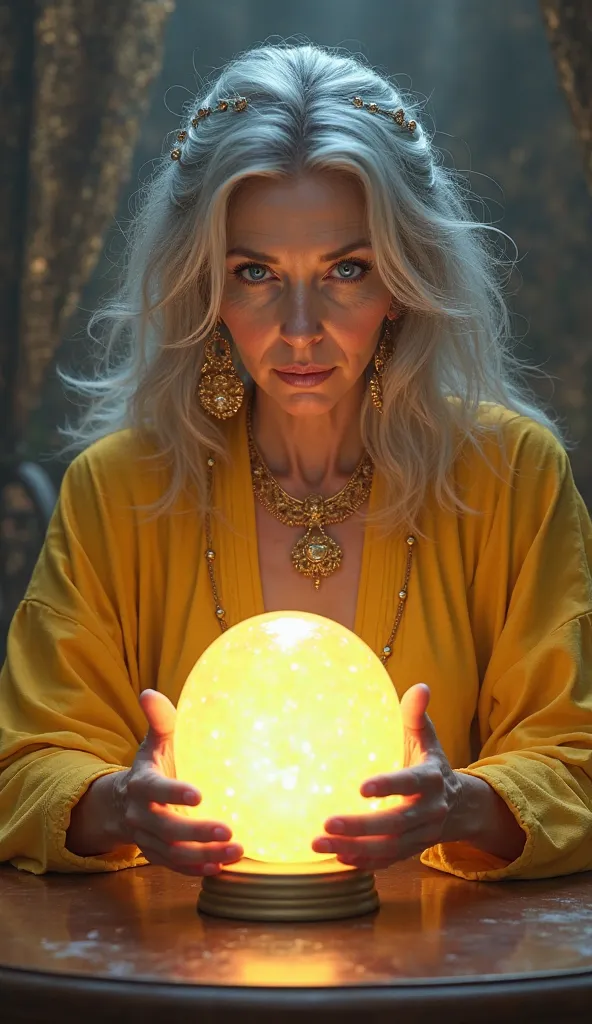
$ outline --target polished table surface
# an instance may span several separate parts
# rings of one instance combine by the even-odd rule
[[[592,874],[531,882],[471,883],[429,869],[412,860],[376,874],[382,907],[373,915],[343,921],[305,924],[249,923],[212,918],[195,912],[200,882],[151,866],[102,875],[55,875],[38,877],[0,866],[0,1017],[7,1022],[58,1020],[129,1022],[236,1022],[348,1021],[441,1021],[523,1021],[529,1013],[556,1024],[592,1019]]]

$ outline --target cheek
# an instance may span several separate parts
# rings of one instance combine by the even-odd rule
[[[234,334],[235,343],[240,347],[241,356],[245,362],[250,361],[261,362],[269,346],[257,331],[245,331],[244,329]]]
[[[384,313],[380,307],[356,312],[352,311],[346,322],[341,325],[341,329],[336,331],[335,337],[340,347],[347,357],[348,361],[356,365],[367,365],[373,355],[382,330]]]
[[[379,336],[388,304],[388,298],[379,293],[376,289],[344,285],[339,291],[347,293],[344,300],[333,304],[329,312],[330,322],[341,345],[354,357],[362,357],[373,351]]]
[[[256,379],[263,366],[268,362],[273,362],[272,351],[277,335],[276,331],[264,332],[259,324],[251,318],[240,317],[233,322],[233,317],[223,317],[229,330],[243,365],[250,375]]]
[[[250,347],[254,344],[267,332],[277,331],[277,313],[272,303],[264,301],[264,297],[257,288],[249,288],[232,281],[227,283],[223,293],[220,308],[220,316],[228,328],[234,338]]]

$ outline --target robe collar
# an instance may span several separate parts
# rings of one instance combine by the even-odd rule
[[[246,427],[246,402],[239,413],[225,424],[229,456],[228,463],[218,460],[214,473],[213,500],[218,514],[212,517],[213,544],[217,553],[214,567],[226,620],[229,626],[265,611],[260,573],[255,511],[255,498],[252,486]],[[385,531],[368,524],[365,531],[354,631],[379,655],[390,634],[398,606],[398,594],[403,579],[407,552],[404,533],[386,535]],[[385,499],[384,483],[379,474],[375,472],[369,500],[369,511],[376,511]]]

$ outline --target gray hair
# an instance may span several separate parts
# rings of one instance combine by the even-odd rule
[[[57,370],[64,385],[88,404],[78,423],[60,428],[70,443],[63,451],[79,450],[107,434],[129,427],[151,435],[172,466],[170,487],[153,509],[157,514],[171,509],[182,487],[194,483],[202,512],[207,502],[204,452],[209,450],[226,457],[224,432],[203,410],[196,399],[205,341],[216,324],[224,284],[227,205],[233,191],[245,178],[290,176],[332,169],[355,175],[364,188],[370,232],[378,273],[405,311],[398,327],[394,354],[384,375],[384,414],[377,415],[366,396],[360,412],[362,437],[377,466],[388,482],[389,500],[381,515],[384,525],[414,529],[429,488],[444,507],[464,509],[449,472],[461,440],[479,446],[484,427],[479,424],[480,402],[494,402],[546,425],[558,437],[557,428],[522,383],[521,368],[511,350],[511,323],[503,292],[510,262],[503,257],[503,232],[472,217],[467,187],[457,172],[445,168],[421,120],[419,104],[358,58],[320,45],[277,45],[254,47],[231,61],[187,113],[181,161],[171,161],[168,149],[146,189],[130,228],[122,283],[117,297],[103,302],[90,319],[87,332],[100,346],[99,362],[92,380]],[[351,101],[357,95],[390,111],[401,107],[418,125],[412,133],[384,116],[355,108]],[[192,127],[191,119],[198,107],[215,107],[221,98],[248,97],[246,112],[216,113]]]

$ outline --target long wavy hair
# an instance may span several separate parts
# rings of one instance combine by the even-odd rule
[[[61,453],[80,450],[106,435],[127,427],[151,436],[171,465],[170,485],[152,509],[156,515],[171,509],[181,489],[192,481],[202,513],[207,506],[205,451],[227,457],[224,430],[202,410],[197,395],[205,341],[216,325],[225,278],[226,220],[229,197],[239,184],[252,176],[280,177],[332,169],[354,175],[363,186],[377,271],[405,312],[398,326],[395,350],[383,376],[384,414],[377,414],[366,395],[360,411],[362,439],[389,486],[389,501],[381,513],[385,525],[415,527],[429,488],[443,507],[462,508],[449,472],[460,443],[480,444],[479,403],[494,402],[542,423],[559,436],[559,431],[523,383],[522,368],[512,351],[511,318],[503,295],[512,264],[504,255],[505,233],[473,217],[468,186],[461,175],[446,167],[422,122],[419,102],[357,57],[309,43],[258,46],[234,58],[186,111],[182,160],[171,161],[170,145],[146,187],[129,229],[120,290],[91,315],[87,334],[99,345],[92,379],[57,370],[62,383],[81,400],[83,410],[77,422],[59,430],[69,441]],[[351,101],[355,95],[390,110],[402,107],[418,124],[413,133],[396,126],[391,119],[356,108]],[[215,107],[221,98],[248,97],[248,111],[207,117],[194,129],[190,119],[198,107]]]

